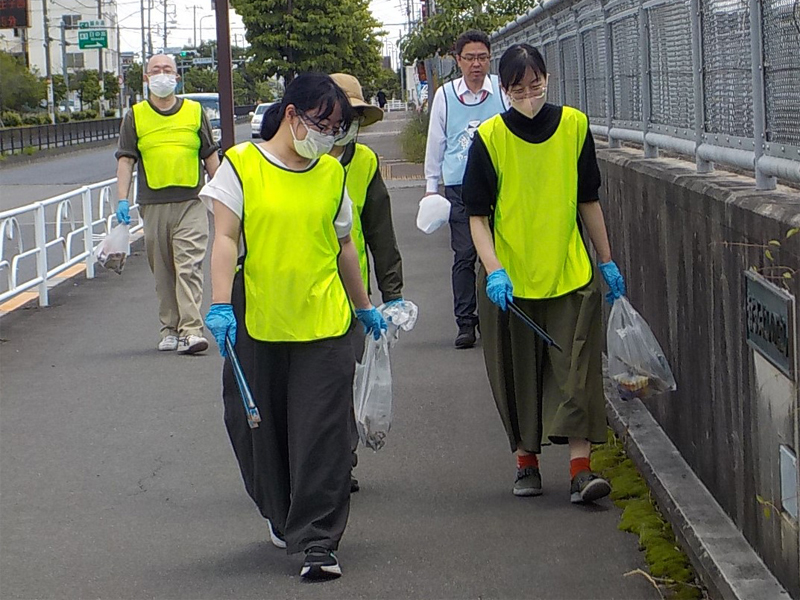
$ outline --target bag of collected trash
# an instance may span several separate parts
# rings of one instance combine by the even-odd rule
[[[626,400],[637,398],[643,399],[667,391],[674,391],[677,387],[673,374],[663,351],[644,318],[632,306],[627,298],[623,296],[614,301],[609,318],[607,332],[608,373],[616,385],[621,397]]]
[[[432,194],[423,198],[420,202],[416,223],[418,228],[426,234],[431,234],[443,225],[448,222],[451,208],[450,202],[445,198],[438,194]]]
[[[125,264],[128,253],[130,240],[129,225],[125,224],[119,224],[113,228],[95,250],[95,256],[100,265],[117,273],[121,274]]]
[[[378,309],[387,321],[388,329],[377,341],[371,335],[367,335],[365,341],[366,349],[361,363],[356,363],[354,383],[354,410],[359,437],[363,444],[375,451],[380,450],[385,444],[392,420],[392,382],[389,350],[397,340],[399,331],[410,331],[415,325],[418,314],[418,307],[412,302],[404,301],[381,305]]]
[[[377,341],[371,335],[366,337],[366,347],[363,362],[356,364],[354,387],[354,408],[359,438],[364,445],[375,451],[380,450],[385,444],[385,439],[391,426],[392,414],[391,369],[389,354],[389,340],[384,332]]]

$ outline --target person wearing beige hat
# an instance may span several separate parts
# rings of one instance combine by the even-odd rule
[[[365,288],[370,292],[370,263],[367,251],[371,254],[377,283],[384,304],[402,301],[403,276],[401,256],[397,244],[392,219],[390,197],[380,173],[378,158],[375,152],[367,146],[356,141],[359,130],[382,120],[384,115],[383,110],[365,102],[360,84],[357,78],[349,74],[337,73],[330,76],[345,93],[358,116],[346,132],[337,139],[330,154],[339,159],[345,170],[347,191],[352,201],[353,217],[351,235],[357,251]],[[364,337],[358,329],[352,328],[350,334],[357,360],[361,360],[364,344]],[[358,435],[353,415],[352,444],[353,468],[357,462]],[[359,491],[358,481],[351,477],[351,492]]]

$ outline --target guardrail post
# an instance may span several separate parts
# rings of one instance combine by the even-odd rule
[[[704,69],[703,64],[701,7],[700,0],[690,0],[690,16],[692,43],[693,94],[695,127],[695,160],[697,173],[709,173],[714,171],[714,163],[698,156],[697,150],[704,142],[705,126]]]
[[[42,280],[38,287],[40,306],[48,306],[49,302],[47,280],[47,260],[45,208],[41,203],[37,203],[34,219],[34,226],[35,242],[37,249],[37,255],[36,265],[37,277],[41,278]]]
[[[640,0],[638,14],[638,26],[639,30],[641,86],[642,109],[641,114],[642,121],[643,149],[645,158],[658,158],[658,147],[646,141],[652,114],[652,77],[650,55],[649,24],[647,10],[644,6],[644,0]]]
[[[620,147],[620,142],[611,136],[611,131],[613,127],[614,105],[614,72],[613,51],[612,28],[611,24],[608,19],[608,10],[604,5],[603,9],[606,55],[606,110],[607,108],[606,122],[608,134],[608,144],[610,148],[616,148]]]
[[[86,278],[91,279],[95,277],[93,249],[94,248],[93,239],[93,225],[92,202],[91,190],[85,186],[81,195],[82,203],[83,221],[85,229],[84,234],[84,251],[88,253],[86,259]]]
[[[750,26],[751,62],[753,97],[754,141],[754,160],[756,184],[757,190],[772,190],[776,188],[777,182],[776,178],[767,175],[759,166],[759,160],[764,152],[766,141],[765,78],[764,69],[762,27],[762,2],[758,0],[749,0]]]
[[[583,49],[583,35],[580,31],[580,23],[577,9],[574,9],[573,16],[575,25],[577,58],[578,62],[578,81],[579,107],[582,112],[588,114],[588,106],[586,88],[585,73],[586,69],[585,64],[585,57]]]

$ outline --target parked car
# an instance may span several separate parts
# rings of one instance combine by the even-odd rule
[[[264,113],[274,102],[269,102],[267,103],[262,103],[256,106],[255,111],[250,113],[251,119],[251,134],[253,138],[260,138],[261,125]]]
[[[203,107],[204,111],[210,122],[212,129],[212,135],[214,143],[219,143],[222,136],[220,118],[219,95],[216,93],[188,93],[178,95],[178,97],[190,99],[200,103]]]

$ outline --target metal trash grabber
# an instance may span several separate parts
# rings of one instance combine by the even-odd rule
[[[246,413],[248,424],[251,429],[259,427],[261,420],[260,415],[245,377],[233,345],[229,337],[226,334],[225,345],[227,354],[231,361],[233,371],[237,385],[239,389]]]
[[[518,307],[513,301],[508,301],[508,308],[539,336],[543,340],[547,346],[552,346],[560,352],[563,352],[562,348],[549,336],[547,332]]]

